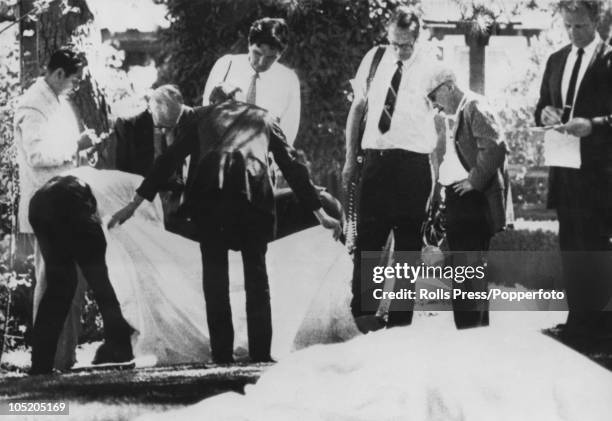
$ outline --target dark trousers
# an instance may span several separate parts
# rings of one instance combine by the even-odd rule
[[[58,340],[72,301],[77,284],[76,264],[80,268],[89,286],[92,290],[103,319],[105,341],[120,346],[128,346],[132,329],[123,317],[118,301],[109,279],[107,266],[105,261],[106,241],[100,224],[93,218],[75,218],[68,224],[60,223],[52,218],[43,198],[35,196],[30,207],[30,219],[45,262],[47,287],[42,297],[33,329],[32,342],[32,372],[51,372]]]
[[[559,223],[559,240],[561,252],[564,277],[564,283],[569,312],[566,327],[570,333],[585,335],[612,335],[612,311],[603,311],[610,303],[612,296],[612,276],[610,252],[609,233],[605,227],[605,213],[587,209],[571,209],[564,207],[558,207],[557,212]]]
[[[426,215],[426,205],[432,188],[431,169],[428,155],[401,150],[366,150],[363,170],[359,188],[359,208],[357,226],[357,236],[352,283],[352,293],[351,310],[354,317],[376,314],[377,303],[372,294],[372,278],[362,278],[361,253],[365,251],[381,252],[386,244],[389,234],[394,233],[395,251],[420,251],[422,246],[420,227]],[[413,311],[409,309],[395,310],[391,307],[388,322],[388,326],[406,325],[411,323]],[[413,289],[415,284],[396,282],[396,290],[403,288]]]
[[[594,170],[580,169],[553,168],[551,172],[551,181],[549,195],[549,204],[556,209],[559,223],[559,243],[561,252],[563,271],[563,278],[569,312],[566,327],[568,333],[580,335],[612,335],[612,311],[603,311],[610,303],[612,296],[612,261],[611,257],[612,215],[610,203],[610,188],[609,176]]]
[[[229,292],[228,250],[232,249],[241,251],[243,261],[249,352],[252,361],[270,361],[272,328],[269,286],[265,259],[268,237],[259,230],[269,224],[265,217],[244,200],[228,201],[223,205],[217,201],[213,207],[200,211],[196,220],[199,227],[203,269],[203,285],[213,361],[218,363],[231,362],[233,358],[233,350],[234,334]]]
[[[485,252],[489,250],[489,245],[492,234],[487,223],[486,213],[488,208],[487,200],[483,193],[478,191],[472,191],[460,196],[450,188],[445,188],[446,204],[445,216],[446,220],[446,236],[450,253],[450,264],[454,266],[474,267],[483,264]],[[455,324],[459,329],[472,327],[485,326],[489,325],[488,300],[470,300],[458,298],[453,298],[453,309]],[[487,292],[487,282],[486,278],[466,280],[462,283],[454,282],[452,287],[467,292]]]

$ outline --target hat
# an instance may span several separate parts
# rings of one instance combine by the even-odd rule
[[[440,62],[435,64],[431,69],[429,73],[429,77],[425,85],[426,87],[426,94],[429,94],[446,82],[451,82],[456,83],[456,75],[453,69],[448,65],[444,63]]]

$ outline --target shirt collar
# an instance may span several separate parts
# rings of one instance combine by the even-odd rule
[[[41,77],[40,80],[41,80],[41,84],[47,92],[48,95],[53,98],[58,102],[61,101],[59,97],[52,88],[44,77]]]
[[[460,114],[465,107],[467,103],[468,99],[468,95],[467,92],[464,92],[462,98],[459,103],[456,112],[452,115],[447,115],[449,114],[442,113],[444,118],[447,120],[451,120],[452,121],[457,122]]]
[[[185,113],[186,107],[185,105],[181,105],[181,109],[179,115],[177,119],[177,126],[181,119]]]
[[[265,77],[266,75],[271,74],[272,74],[278,65],[278,60],[272,64],[269,69],[264,72],[261,72],[257,73],[259,78]],[[249,76],[251,77],[256,74],[255,70],[252,67],[250,63],[247,58],[247,60],[249,71]]]
[[[458,105],[456,112],[453,117],[454,119],[454,121],[458,121],[459,115],[463,110],[464,109],[468,99],[468,95],[464,92],[463,96]]]
[[[597,32],[596,31],[594,39],[587,45],[587,46],[583,48],[585,57],[589,57],[593,55],[597,46],[598,46],[601,41],[601,38]],[[576,56],[578,49],[579,48],[573,45],[572,46],[571,53]]]
[[[414,48],[412,55],[406,60],[401,60],[402,68],[406,69],[416,61],[417,57],[420,53],[420,43],[416,42]],[[383,60],[389,60],[388,63],[392,62],[393,64],[397,64],[399,60],[398,60],[396,55],[394,54],[390,45],[387,45],[388,53],[383,56]]]

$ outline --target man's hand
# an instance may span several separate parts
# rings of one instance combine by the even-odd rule
[[[551,106],[546,106],[542,111],[541,116],[541,120],[544,125],[549,126],[556,125],[561,123],[562,110]]]
[[[330,216],[321,208],[313,212],[323,227],[333,230],[333,236],[335,240],[338,240],[342,234],[342,225],[340,221]]]
[[[465,195],[464,194],[474,190],[474,188],[468,179],[463,179],[465,180],[460,181],[452,185],[453,190],[461,196]]]
[[[564,125],[557,129],[562,132],[565,132],[574,136],[578,137],[582,137],[589,136],[592,132],[593,127],[591,120],[584,118],[577,117],[573,118]]]
[[[97,136],[95,131],[87,127],[80,135],[78,141],[78,151],[82,150],[87,149],[101,142],[101,139]]]
[[[136,194],[133,200],[121,209],[114,214],[109,221],[107,225],[108,229],[111,229],[117,225],[121,225],[132,216],[144,199],[140,195]]]

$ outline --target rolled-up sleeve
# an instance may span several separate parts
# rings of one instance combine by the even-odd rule
[[[353,101],[358,100],[364,100],[367,93],[367,80],[374,55],[378,47],[375,47],[368,51],[362,60],[354,78],[349,81],[351,85],[353,91],[354,97]]]
[[[285,134],[287,143],[290,145],[294,144],[299,128],[301,108],[301,95],[299,78],[297,76],[294,71],[289,71],[287,77],[287,89],[288,101],[287,106],[284,112],[280,117],[280,124],[281,128]]]
[[[212,91],[216,86],[223,82],[224,74],[228,69],[230,63],[231,57],[230,55],[225,55],[217,60],[213,66],[211,70],[207,79],[202,98],[202,105],[205,106],[210,104],[209,98]]]

